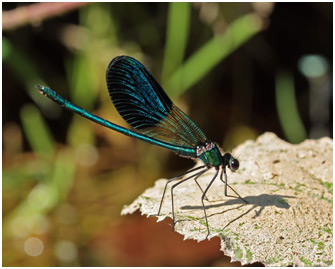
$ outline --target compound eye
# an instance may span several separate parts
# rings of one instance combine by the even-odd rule
[[[234,171],[238,170],[239,166],[239,161],[237,159],[233,159],[230,163],[230,167],[229,168],[233,171]]]

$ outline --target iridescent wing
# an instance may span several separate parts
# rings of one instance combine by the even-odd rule
[[[195,149],[197,145],[204,144],[207,139],[205,135],[195,123],[184,113],[176,106],[172,102],[148,70],[137,60],[128,56],[118,56],[112,60],[107,69],[106,77],[108,90],[111,98],[118,112],[125,120],[130,125],[138,132],[149,137],[162,141],[173,144],[177,146],[191,148]]]

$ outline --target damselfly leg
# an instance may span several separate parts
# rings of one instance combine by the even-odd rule
[[[222,169],[221,172],[220,176],[220,180],[225,184],[225,193],[224,191],[225,196],[229,197],[228,193],[227,192],[227,187],[229,187],[238,197],[240,199],[246,204],[248,204],[248,202],[239,195],[227,182],[227,175],[225,169]],[[224,181],[222,177],[223,173],[224,175],[225,180]]]
[[[159,208],[157,215],[159,215],[161,210],[162,205],[164,198],[167,187],[167,185],[171,182],[180,178],[181,178],[181,177],[198,170],[203,168],[207,166],[204,165],[202,166],[201,166],[194,168],[179,175],[170,179],[166,182],[164,190],[162,196]],[[190,176],[192,177],[195,175]]]

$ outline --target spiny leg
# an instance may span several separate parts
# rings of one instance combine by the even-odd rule
[[[200,176],[201,175],[210,169],[206,167],[207,168],[197,173],[186,178],[181,180],[181,181],[173,185],[172,184],[171,191],[171,195],[172,207],[173,223],[173,229],[172,229],[174,232],[174,227],[176,222],[175,221],[174,206],[173,189],[180,184],[190,179],[195,176],[196,177]]]
[[[201,169],[205,167],[205,165],[204,165],[202,166],[201,166],[194,168],[179,175],[170,179],[166,182],[164,190],[162,196],[158,212],[157,216],[158,215],[160,214],[160,212],[162,205],[165,194],[167,187],[168,184],[174,180],[175,180],[181,177],[197,170]]]
[[[198,182],[197,179],[201,176],[199,175],[194,178],[194,179],[196,183],[200,189],[202,193],[204,192],[202,188]],[[205,200],[209,201],[208,200],[207,195],[206,197],[205,195]]]
[[[206,237],[206,238],[208,237],[210,233],[209,228],[207,217],[204,203],[204,197],[205,197],[207,192],[212,184],[216,178],[218,174],[219,170],[217,169],[215,174],[214,176],[205,190],[201,198],[202,206],[203,206],[204,214],[206,222],[206,226],[207,226],[208,233]]]
[[[227,182],[227,175],[225,170],[224,168],[221,172],[220,176],[220,180],[225,184],[225,196],[228,196],[227,191],[227,186],[243,201],[247,204],[249,203],[239,195]],[[225,180],[222,179],[222,175],[224,174]]]

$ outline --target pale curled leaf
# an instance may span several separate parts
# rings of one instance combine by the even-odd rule
[[[324,138],[317,140],[307,140],[298,145],[293,145],[283,141],[271,133],[265,133],[255,141],[247,141],[234,150],[234,155],[239,156],[240,168],[237,173],[228,173],[228,182],[239,194],[249,202],[247,205],[237,198],[224,196],[224,190],[222,182],[217,178],[207,195],[209,202],[205,201],[207,215],[211,233],[209,237],[219,236],[221,240],[221,249],[227,255],[243,264],[261,262],[267,266],[332,266],[333,243],[332,239],[333,223],[332,186],[333,164],[333,141],[329,138]],[[193,180],[189,180],[175,188],[174,193],[177,224],[175,228],[178,233],[183,234],[185,239],[205,240],[207,233],[201,203],[201,191]],[[148,216],[156,215],[166,180],[156,180],[155,186],[147,190],[130,205],[122,209],[122,214],[129,214],[139,209],[144,214]],[[171,218],[171,204],[170,187],[168,187],[162,208],[160,220],[167,216]],[[198,179],[204,189],[214,174],[214,168]]]

